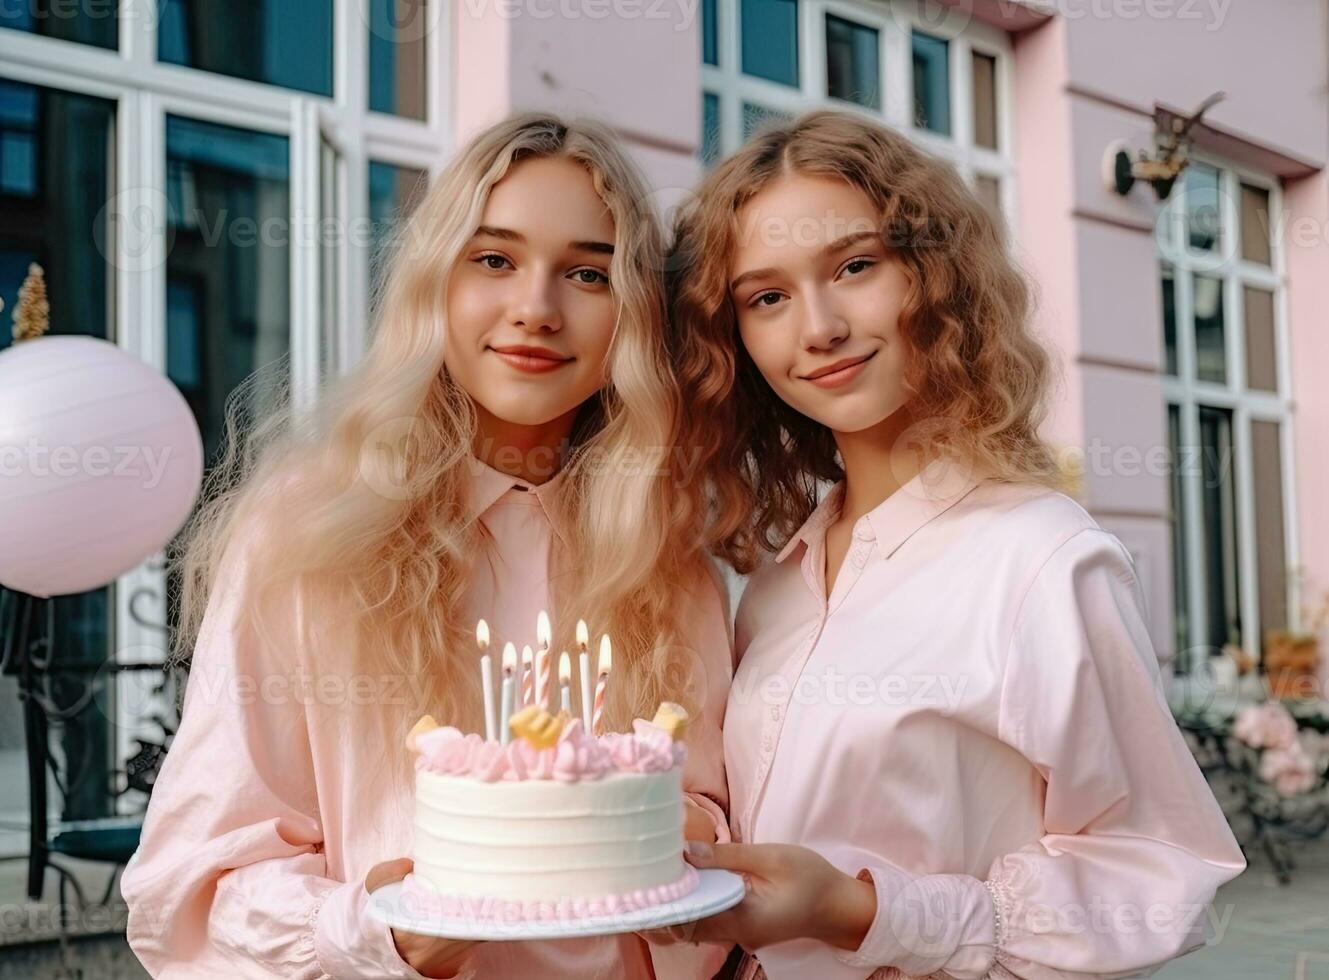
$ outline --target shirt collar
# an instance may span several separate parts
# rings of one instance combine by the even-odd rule
[[[565,469],[561,469],[542,484],[535,484],[525,479],[501,472],[473,455],[468,457],[465,464],[471,477],[467,516],[469,520],[476,520],[513,488],[518,488],[531,495],[541,506],[556,534],[567,544],[569,539],[567,534],[570,518],[565,503],[563,490]]]
[[[954,460],[942,458],[929,463],[909,481],[866,515],[866,532],[875,540],[877,553],[884,559],[888,558],[916,532],[960,501],[982,481],[972,468]],[[802,544],[809,544],[823,537],[828,526],[840,515],[845,485],[842,479],[828,493],[800,529],[794,534],[776,557],[776,562],[782,562]]]

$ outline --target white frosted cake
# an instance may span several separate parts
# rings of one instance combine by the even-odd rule
[[[681,898],[696,886],[697,874],[684,860],[682,769],[687,751],[671,730],[638,719],[632,733],[587,736],[580,719],[567,721],[529,712],[512,719],[513,730],[525,732],[505,745],[447,727],[418,726],[410,744],[416,753],[414,869],[405,882],[403,897],[420,911],[444,916],[515,921],[590,917],[630,911]]]

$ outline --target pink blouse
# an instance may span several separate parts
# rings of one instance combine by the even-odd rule
[[[384,754],[406,750],[358,736],[329,685],[308,698],[289,694],[297,646],[279,650],[258,641],[237,616],[241,566],[224,575],[210,603],[196,648],[180,727],[151,797],[140,846],[123,873],[122,891],[129,908],[128,942],[154,978],[421,978],[398,954],[387,926],[367,915],[366,877],[374,866],[412,853],[413,799],[409,791],[394,798],[366,789]],[[477,559],[467,602],[473,618],[487,618],[496,650],[507,641],[534,646],[537,613],[548,604],[548,582],[565,561],[557,477],[537,487],[474,461],[470,513],[482,523],[488,545]],[[482,978],[543,977],[710,978],[725,958],[719,946],[650,946],[633,934],[605,938],[480,944],[469,951],[458,976]],[[718,839],[728,840],[720,728],[733,665],[725,595],[716,578],[702,575],[685,601],[699,676],[687,679],[705,706],[694,726],[684,780],[690,796],[715,817]],[[354,697],[354,681],[337,689]]]
[[[843,951],[810,940],[785,941],[758,951],[769,980],[918,976],[1039,978],[1133,974],[1176,957],[1206,941],[1209,904],[1217,887],[1245,869],[1242,853],[1167,708],[1132,558],[1070,498],[1047,490],[992,481],[977,483],[957,468],[936,463],[855,523],[849,549],[828,598],[824,592],[825,534],[840,509],[844,484],[835,487],[776,560],[755,575],[741,601],[736,626],[737,669],[726,715],[725,748],[734,836],[744,841],[797,843],[817,851],[842,871],[874,882],[877,916],[858,951]]]

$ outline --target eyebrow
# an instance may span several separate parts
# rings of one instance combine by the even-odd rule
[[[524,235],[514,230],[495,226],[480,225],[476,230],[475,234],[524,244],[527,240]],[[613,256],[615,250],[614,244],[601,241],[589,240],[587,241],[574,241],[569,243],[569,247],[573,250]]]
[[[824,246],[817,254],[816,258],[821,259],[867,239],[881,237],[879,231],[863,231],[846,235]],[[772,267],[767,267],[747,271],[740,274],[730,283],[730,291],[735,292],[745,283],[752,280],[764,278],[778,274],[778,270]]]

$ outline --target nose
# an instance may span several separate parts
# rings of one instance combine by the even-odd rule
[[[845,340],[849,333],[848,323],[836,309],[831,299],[819,289],[806,294],[800,340],[806,350],[830,350]]]
[[[556,288],[547,275],[532,271],[518,287],[509,314],[512,325],[531,333],[554,333],[561,329],[561,315],[556,296]]]

